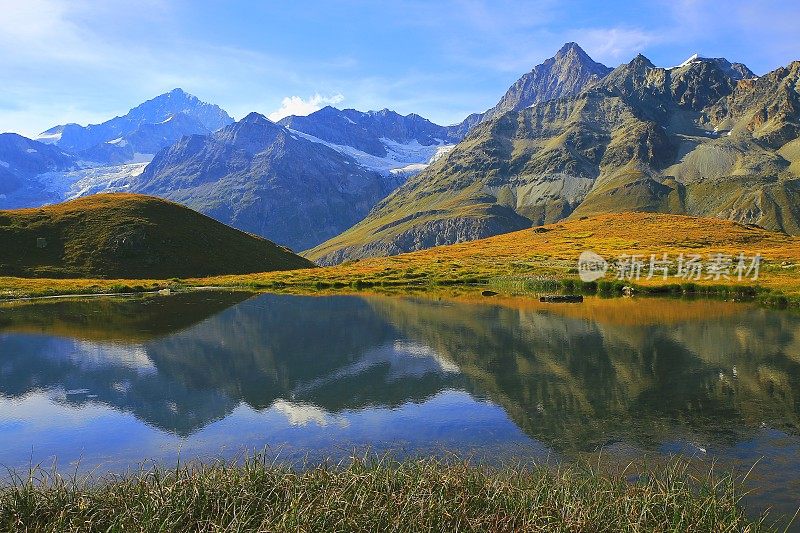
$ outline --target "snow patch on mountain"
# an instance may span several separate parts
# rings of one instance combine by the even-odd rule
[[[53,133],[43,133],[37,136],[35,140],[47,144],[57,144],[60,140],[62,136],[62,132],[59,132]]]
[[[141,174],[148,163],[144,162],[110,166],[97,167],[65,172],[50,172],[36,177],[44,189],[58,196],[64,201],[92,194],[103,192],[118,192],[128,190],[131,179]]]
[[[390,170],[391,174],[398,176],[410,177],[420,172],[425,169],[429,165],[422,163],[413,164],[398,168],[394,168]]]
[[[430,165],[445,156],[449,153],[455,148],[456,144],[445,144],[438,147],[436,152],[429,162]]]
[[[681,68],[686,66],[696,61],[698,61],[702,58],[698,55],[700,54],[695,53],[679,65],[672,67],[671,67],[666,70],[671,70]]]
[[[431,163],[451,150],[455,145],[445,143],[445,141],[439,140],[440,144],[428,145],[422,145],[416,140],[406,143],[402,143],[386,138],[380,138],[381,143],[387,148],[387,157],[381,157],[366,153],[353,147],[329,142],[299,131],[290,129],[292,134],[313,142],[322,144],[343,154],[352,157],[361,166],[388,176],[409,176],[419,173]]]

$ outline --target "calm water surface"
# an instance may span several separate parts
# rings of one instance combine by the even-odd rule
[[[147,460],[172,464],[177,459],[231,457],[265,447],[289,460],[336,458],[366,447],[398,454],[425,455],[455,452],[485,461],[571,459],[590,456],[610,465],[681,454],[725,468],[747,469],[759,461],[747,482],[754,491],[746,502],[752,510],[770,506],[792,515],[800,501],[800,315],[727,302],[618,299],[591,299],[580,305],[547,305],[528,299],[442,300],[410,297],[346,296],[320,297],[202,293],[131,299],[58,300],[0,304],[0,464],[17,469],[56,460],[61,468],[123,470]]]

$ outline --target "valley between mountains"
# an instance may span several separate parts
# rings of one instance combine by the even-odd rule
[[[289,116],[275,123],[255,111],[236,121],[220,107],[177,89],[138,105],[126,114],[96,125],[56,125],[32,139],[11,133],[0,134],[0,238],[6,245],[0,264],[7,296],[108,288],[110,279],[156,280],[147,286],[162,287],[158,280],[191,277],[197,285],[210,275],[244,274],[299,268],[308,274],[280,274],[266,284],[309,286],[356,283],[369,270],[370,283],[462,281],[509,275],[569,277],[579,246],[566,255],[546,253],[557,243],[528,238],[533,227],[568,228],[548,235],[567,244],[595,245],[574,236],[597,231],[609,223],[615,239],[604,244],[606,253],[642,251],[641,240],[650,239],[649,254],[684,242],[712,254],[714,246],[733,252],[771,250],[775,257],[764,257],[777,278],[764,284],[792,295],[796,292],[800,227],[800,60],[758,77],[745,65],[724,59],[693,56],[674,67],[658,67],[641,54],[614,68],[595,62],[577,43],[567,43],[552,57],[522,76],[491,109],[470,115],[461,123],[442,127],[418,115],[325,107],[306,116]],[[706,229],[713,239],[685,236],[687,220]],[[512,238],[484,239],[508,234],[536,249],[521,250]],[[488,269],[484,251],[491,249],[496,265]],[[636,236],[621,223],[641,223]],[[264,280],[227,280],[220,283],[260,283]],[[341,269],[309,269],[346,263]],[[453,261],[452,268],[430,268]],[[79,278],[101,281],[66,283]],[[396,278],[401,263],[405,278]],[[377,267],[387,275],[373,276]]]

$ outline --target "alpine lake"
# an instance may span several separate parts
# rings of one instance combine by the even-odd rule
[[[456,297],[363,295],[307,296],[202,291],[161,296],[74,298],[0,303],[0,465],[21,472],[35,465],[70,472],[122,472],[155,463],[166,465],[195,460],[235,459],[260,451],[299,465],[346,458],[355,453],[455,457],[493,464],[539,463],[586,460],[610,469],[687,457],[697,469],[713,468],[746,474],[744,506],[755,515],[770,507],[772,515],[793,515],[800,503],[800,314],[735,301],[590,297],[580,304],[549,304],[532,297]]]

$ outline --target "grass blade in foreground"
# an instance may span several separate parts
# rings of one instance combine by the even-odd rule
[[[262,457],[237,465],[222,463],[145,471],[136,474],[93,481],[89,479],[66,479],[40,469],[0,490],[0,530],[9,531],[399,531],[762,531],[765,525],[751,522],[742,510],[734,481],[728,476],[698,479],[690,475],[686,464],[676,463],[652,471],[632,483],[621,477],[601,475],[585,467],[494,469],[430,460],[393,461],[356,459],[344,466],[322,466],[300,471],[271,464]]]

